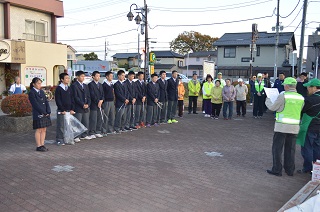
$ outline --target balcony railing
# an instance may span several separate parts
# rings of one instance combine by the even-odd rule
[[[24,39],[29,40],[31,40],[43,42],[47,42],[48,36],[40,35],[33,34],[27,33],[23,33],[24,35]]]

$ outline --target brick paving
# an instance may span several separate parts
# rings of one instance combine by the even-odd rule
[[[250,111],[247,118],[228,121],[205,118],[201,114],[195,115],[185,114],[183,119],[179,119],[179,123],[144,129],[119,135],[114,135],[89,141],[83,141],[73,146],[58,146],[48,143],[49,152],[43,153],[35,151],[34,132],[15,134],[1,131],[0,144],[0,211],[113,211],[117,212],[190,211],[206,211],[210,212],[221,211],[276,211],[310,180],[310,176],[295,174],[292,178],[285,174],[281,177],[268,175],[265,170],[271,168],[272,162],[271,150],[274,121],[270,111],[260,120],[253,119]],[[73,167],[70,172],[63,171],[59,172],[51,170],[60,165]],[[55,140],[55,125],[48,129],[47,140]],[[297,147],[296,162],[296,167],[301,168],[302,160],[300,153],[300,147]],[[210,152],[222,153],[222,156],[210,157]]]

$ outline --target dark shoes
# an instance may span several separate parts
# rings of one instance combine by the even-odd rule
[[[193,114],[199,114],[197,112],[193,112]]]
[[[265,171],[269,174],[277,176],[282,176],[282,173],[276,173],[271,170],[270,170]]]
[[[36,150],[36,151],[45,152],[49,150],[50,149],[48,149],[44,146],[39,146],[41,147],[37,147]]]
[[[306,171],[303,169],[299,170],[297,170],[297,173],[304,174],[308,174],[306,173],[311,174],[313,173],[310,171]]]

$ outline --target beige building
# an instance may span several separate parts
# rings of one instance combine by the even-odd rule
[[[163,70],[167,72],[171,72],[171,71],[175,70],[180,73],[182,73],[182,68],[184,65],[184,56],[170,50],[166,50],[168,51],[151,51],[155,54],[156,58],[155,65],[154,63],[155,72],[158,73]]]
[[[63,16],[63,5],[62,1],[54,0],[43,0],[39,1],[29,0],[4,0],[0,2],[0,90],[0,94],[9,86],[15,76],[20,76],[23,84],[28,87],[33,77],[39,77],[43,79],[43,86],[54,85],[58,84],[58,76],[67,66],[67,46],[62,44],[57,44],[57,33],[56,19]]]

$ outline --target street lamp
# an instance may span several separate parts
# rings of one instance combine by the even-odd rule
[[[148,10],[147,7],[146,0],[144,0],[144,7],[139,9],[136,3],[131,4],[129,13],[127,15],[128,20],[131,21],[132,21],[134,16],[132,12],[131,11],[132,6],[136,6],[134,10],[138,13],[134,20],[135,20],[136,24],[141,25],[141,34],[145,33],[145,50],[144,73],[145,81],[147,78],[146,79],[146,74],[148,71],[148,50],[147,52],[148,46],[148,29],[147,14]],[[141,12],[142,18],[141,18],[139,14],[140,14]],[[143,31],[143,26],[145,30]],[[143,23],[140,22],[143,21]],[[138,54],[140,54],[139,51]]]

